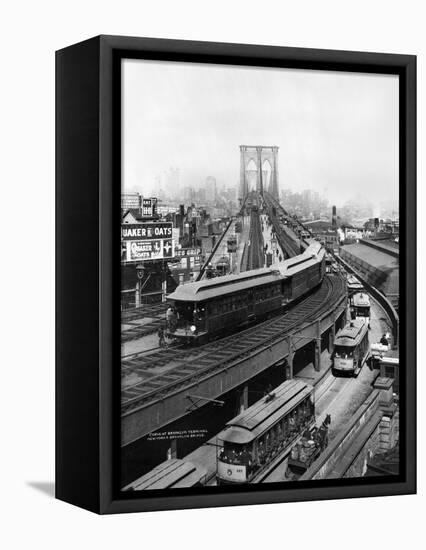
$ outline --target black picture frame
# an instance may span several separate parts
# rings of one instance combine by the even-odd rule
[[[101,514],[157,510],[405,494],[416,493],[416,483],[416,56],[405,55],[323,50],[111,36],[99,36],[56,52],[56,498]],[[116,483],[119,455],[120,319],[119,293],[120,155],[120,62],[121,58],[134,58],[224,64],[392,74],[399,75],[400,137],[400,354],[402,359],[401,392],[401,432],[404,436],[400,443],[402,474],[394,478],[358,478],[354,480],[318,481],[297,486],[277,484],[236,489],[164,491],[123,496]]]

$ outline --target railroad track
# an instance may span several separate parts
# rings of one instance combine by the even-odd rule
[[[166,312],[167,304],[162,302],[160,303],[150,304],[122,311],[121,318],[123,323],[137,319],[145,317],[153,317],[160,314]]]
[[[288,213],[284,209],[279,202],[267,193],[264,193],[264,200],[268,209],[268,213],[272,223],[279,242],[281,247],[293,256],[300,254],[299,239],[296,234],[297,242],[290,236],[282,226],[277,216],[274,216],[273,211],[273,207],[284,216],[289,217]],[[303,223],[297,222],[300,226],[301,229],[304,229]],[[306,248],[306,244],[302,238],[301,242]]]
[[[250,244],[248,256],[248,265],[247,269],[255,269],[264,268],[263,238],[260,223],[259,215],[259,211],[252,211],[251,215],[250,238]]]
[[[252,211],[250,218],[249,244],[246,243],[241,264],[241,272],[264,267],[263,237],[261,230],[259,215],[258,211]]]
[[[140,382],[122,388],[122,403],[121,410],[122,416],[127,416],[151,402],[156,401],[184,387],[195,383],[217,371],[229,368],[232,363],[255,352],[259,349],[271,345],[299,326],[317,318],[340,300],[345,290],[343,280],[336,276],[326,276],[316,291],[296,304],[292,309],[274,318],[220,340],[196,348],[182,349],[162,349],[155,353],[145,356],[138,355],[122,360],[122,376],[133,373],[146,375],[152,368],[160,369],[170,364],[171,368],[163,373],[155,375]]]
[[[163,303],[159,304],[152,304],[129,310],[122,312],[121,322],[131,327],[121,331],[121,342],[123,343],[149,335],[157,331],[160,326],[165,323],[164,317],[167,304]],[[136,322],[137,320],[142,318],[152,318],[152,320],[143,325]]]

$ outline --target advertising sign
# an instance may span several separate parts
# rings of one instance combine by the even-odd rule
[[[227,241],[227,249],[228,253],[232,253],[237,251],[237,241],[236,237],[229,237]]]
[[[155,198],[143,198],[142,201],[142,216],[147,217],[153,217],[156,213],[156,207],[157,199]]]
[[[176,250],[175,254],[177,257],[192,256],[197,256],[201,255],[201,248],[181,248],[183,249]]]
[[[172,222],[146,222],[148,223],[130,224],[123,224],[121,229],[122,245],[122,261],[155,260],[172,258],[174,255],[174,244],[172,226]]]
[[[126,261],[149,260],[165,259],[172,258],[174,253],[174,244],[172,239],[161,239],[159,240],[129,241],[123,243],[126,247]]]
[[[133,224],[122,224],[121,234],[122,240],[127,240],[134,241],[141,240],[162,239],[166,238],[171,240],[173,235],[172,226],[172,222],[143,222],[145,223]]]
[[[229,464],[223,463],[225,462],[218,461],[218,476],[222,479],[232,482],[246,482],[246,466],[242,465]]]

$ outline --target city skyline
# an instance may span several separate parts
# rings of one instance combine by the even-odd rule
[[[357,194],[368,196],[371,201],[398,200],[398,80],[397,76],[279,69],[251,68],[134,60],[126,60],[123,64],[123,191],[137,190],[150,193],[155,189],[159,174],[163,174],[172,166],[179,170],[179,187],[200,187],[209,175],[216,177],[218,188],[239,186],[239,145],[254,143],[279,146],[279,191],[290,188],[294,192],[312,189],[322,193],[326,188],[330,200],[341,206]]]

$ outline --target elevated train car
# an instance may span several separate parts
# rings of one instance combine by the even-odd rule
[[[338,331],[335,337],[334,344],[334,348],[332,356],[333,368],[334,373],[350,374],[355,376],[358,375],[362,367],[368,358],[370,353],[368,324],[359,319],[350,322],[343,328]]]
[[[124,491],[133,491],[176,488],[200,486],[204,484],[206,474],[206,470],[200,466],[180,459],[170,459],[160,464],[146,474],[142,476],[123,488]]]
[[[265,318],[292,302],[301,298],[321,283],[325,273],[325,253],[320,244],[315,242],[302,254],[277,264],[272,268],[263,268],[244,272],[237,275],[227,275],[217,278],[200,281],[179,286],[167,299],[174,309],[176,318],[166,331],[169,336],[191,345],[204,343],[230,331]]]
[[[285,382],[276,388],[274,392],[261,399],[238,416],[227,423],[226,427],[217,437],[218,447],[216,480],[218,484],[231,484],[254,483],[261,481],[264,476],[281,462],[291,450],[294,443],[303,435],[304,431],[313,427],[315,420],[314,388],[308,384],[294,379]]]

